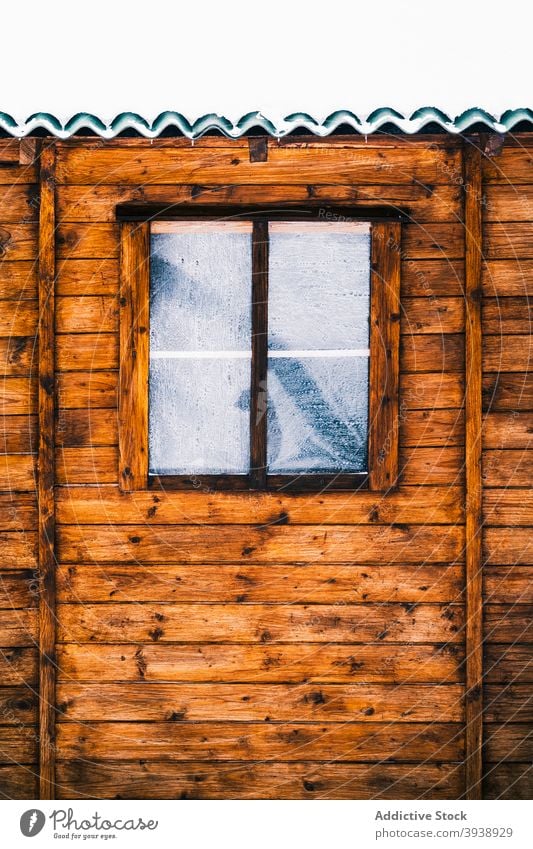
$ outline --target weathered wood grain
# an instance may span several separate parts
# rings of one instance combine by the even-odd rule
[[[511,296],[526,297],[533,294],[533,260],[490,260],[483,263],[482,268],[482,289],[485,297],[507,297]]]
[[[483,786],[483,798],[490,799],[530,800],[533,794],[533,764],[497,763],[495,764],[486,764],[484,771]]]
[[[484,678],[487,683],[533,683],[533,660],[531,656],[531,647],[527,645],[519,645],[513,646],[488,643],[485,647],[484,660]]]
[[[0,758],[4,755],[9,753],[10,744],[8,731],[10,730],[13,748],[11,752],[19,762],[32,762],[35,758],[35,751],[29,756],[25,757],[23,749],[17,758],[15,748],[18,744],[23,746],[25,738],[36,746],[36,734],[32,729],[23,729],[23,725],[34,724],[37,718],[37,693],[24,686],[15,687],[1,686],[0,691]],[[1,726],[17,726],[7,730]],[[5,742],[8,752],[3,749],[2,742]]]
[[[63,371],[79,370],[83,371],[119,369],[119,346],[118,333],[102,333],[98,331],[94,333],[77,333],[61,334],[56,337],[56,363],[58,370]]]
[[[38,250],[37,227],[35,223],[8,223],[4,224],[0,224],[0,252],[1,262],[16,260],[35,260],[38,254]]]
[[[361,762],[391,758],[398,762],[422,759],[427,763],[456,761],[462,758],[464,749],[463,735],[456,725],[444,720],[432,725],[408,724],[394,728],[374,723],[349,722],[344,724],[315,722],[299,725],[293,720],[290,724],[201,722],[173,724],[168,722],[133,723],[113,722],[71,722],[58,724],[58,758],[66,760],[76,759],[95,760],[136,760],[140,759],[180,761],[210,759],[216,755],[218,761],[249,760],[265,762],[316,761]]]
[[[25,648],[15,647],[13,648],[2,648],[0,652],[0,674],[3,686],[26,684],[31,688],[35,688],[38,682],[38,663],[37,652],[35,648]]]
[[[320,643],[347,642],[351,644],[371,642],[462,642],[463,605],[364,604],[360,605],[251,605],[231,604],[211,605],[143,604],[102,604],[83,605],[61,604],[58,608],[58,642],[151,642],[229,642],[286,643],[315,642]]]
[[[464,226],[460,223],[421,224],[416,223],[404,225],[402,235],[402,250],[405,257],[412,260],[427,259],[434,259],[451,261],[463,259],[464,253]]]
[[[463,374],[453,373],[420,373],[400,375],[400,403],[401,409],[446,409],[462,407],[464,399],[464,393],[465,383]]]
[[[0,373],[6,377],[11,377],[30,376],[37,368],[37,341],[35,337],[10,337],[8,338],[0,338]]]
[[[459,187],[452,185],[425,186],[420,184],[374,185],[228,185],[223,183],[211,187],[189,184],[129,186],[113,185],[61,185],[58,194],[58,217],[61,222],[114,222],[116,218],[116,206],[121,203],[205,205],[255,205],[267,202],[274,203],[278,206],[300,204],[355,204],[360,209],[386,205],[399,210],[406,210],[419,222],[456,221],[461,215],[461,196]]]
[[[116,481],[118,476],[118,449],[110,447],[101,447],[97,448],[57,448],[55,456],[56,473],[55,482],[60,485],[82,484],[95,484],[112,483]]]
[[[113,371],[58,373],[57,380],[58,406],[63,409],[104,408],[116,408],[118,396],[118,373]]]
[[[526,565],[533,564],[533,537],[529,528],[499,528],[487,527],[484,534],[484,555],[486,564],[495,565],[519,564]]]
[[[462,334],[442,334],[438,333],[431,335],[417,335],[403,334],[400,339],[400,369],[402,373],[415,372],[445,372],[464,371],[464,338]],[[412,304],[415,299],[411,299]]]
[[[17,492],[31,492],[35,491],[37,486],[36,463],[36,459],[33,455],[15,454],[0,454],[0,480],[2,489]]]
[[[60,562],[143,563],[242,563],[288,563],[325,562],[381,563],[386,561],[439,563],[456,561],[461,557],[464,535],[461,526],[355,526],[301,527],[276,525],[256,527],[246,525],[192,526],[100,526],[97,532],[93,526],[61,526],[58,530],[57,549]]]
[[[119,798],[136,799],[161,798],[161,787],[165,798],[188,799],[370,799],[448,799],[461,797],[464,785],[464,770],[460,763],[447,765],[335,764],[302,763],[296,764],[258,764],[246,762],[185,762],[176,764],[117,762],[88,762],[82,759],[58,762],[57,790],[59,798]]]
[[[531,642],[533,635],[533,607],[526,605],[502,605],[484,604],[484,630],[486,642],[501,643]]]
[[[0,572],[0,608],[9,609],[16,609],[34,607],[38,601],[39,586],[38,577],[30,570],[10,570],[2,569]]]
[[[503,526],[511,528],[515,526],[533,526],[533,493],[531,489],[485,489],[483,496],[483,512],[485,525]]]
[[[518,762],[530,764],[533,757],[533,736],[527,725],[507,722],[502,725],[498,724],[486,723],[484,727],[485,742],[484,751],[487,763]]]
[[[421,490],[404,488],[381,496],[363,491],[355,493],[331,492],[309,495],[250,492],[245,495],[228,492],[202,492],[194,491],[158,492],[140,491],[124,494],[115,486],[103,486],[96,490],[84,487],[57,492],[58,519],[63,524],[166,524],[171,525],[240,523],[245,524],[411,524],[442,524],[459,523],[463,520],[461,488],[457,487],[434,487]]]
[[[16,377],[4,378],[0,378],[0,416],[30,413],[37,411],[37,381],[33,378],[14,378]]]
[[[73,260],[78,259],[117,259],[119,254],[119,227],[118,223],[110,224],[99,224],[95,223],[85,224],[63,224],[58,225],[56,237],[56,247],[59,259]]]
[[[505,413],[492,412],[484,416],[483,425],[483,442],[484,448],[526,448],[531,446],[533,437],[533,422],[530,414],[513,411]]]
[[[10,726],[0,726],[0,764],[31,764],[37,760],[37,735],[35,729],[20,724],[16,727]],[[3,687],[0,691],[0,708],[2,712],[2,717],[9,715],[11,710],[8,703],[4,702],[5,691]],[[19,693],[19,699],[23,701],[23,696]],[[0,771],[0,787],[2,774]],[[35,715],[35,706],[32,713]],[[27,721],[23,718],[20,722]]]
[[[0,168],[0,185],[5,185],[10,187],[14,185],[33,184],[38,183],[38,173],[36,165],[20,166],[18,163],[14,164],[6,165]]]
[[[402,420],[400,426],[400,444],[401,448],[414,447],[422,448],[459,446],[464,444],[464,414],[462,409],[439,410],[408,410],[402,408]]]
[[[39,314],[38,302],[31,300],[9,301],[0,301],[0,335],[4,337],[31,336],[35,336]]]
[[[0,493],[0,530],[11,531],[30,530],[35,528],[37,519],[37,500],[35,494],[6,492],[8,493]]]
[[[526,146],[505,146],[496,158],[483,158],[483,181],[489,183],[498,183],[506,185],[521,184],[528,184],[533,182],[533,160],[532,151]]]
[[[92,410],[60,409],[58,413],[58,418],[56,426],[56,444],[60,447],[72,448],[76,447],[85,448],[90,446],[109,445],[118,445],[118,426],[117,411],[113,409],[90,409]]]
[[[513,683],[502,686],[493,684],[485,685],[485,711],[484,720],[488,723],[506,723],[510,725],[514,723],[533,723],[533,689],[530,684],[517,684]],[[522,728],[519,732],[522,737],[527,737],[526,729]],[[508,756],[510,760],[514,760],[512,747]],[[531,750],[533,758],[533,734],[531,734]]]
[[[403,448],[400,453],[400,483],[405,486],[438,485],[461,485],[464,481],[464,449],[451,447],[437,448]]]
[[[483,210],[484,222],[516,222],[520,221],[529,222],[533,221],[533,185],[524,184],[520,185],[490,184],[485,187]]]
[[[151,642],[147,644],[63,644],[58,647],[58,678],[68,683],[75,681],[128,682],[215,682],[348,683],[391,683],[401,681],[408,683],[453,683],[463,681],[464,650],[460,644],[428,645],[405,644],[399,652],[392,652],[388,644],[352,645],[310,643],[265,645],[191,644],[175,645]],[[518,663],[522,669],[521,656],[514,661],[509,656],[508,663],[513,670]],[[506,645],[507,652],[519,651]]]
[[[0,186],[0,224],[13,223],[27,223],[38,221],[39,197],[38,186],[23,184],[13,184]],[[448,202],[451,208],[453,208],[453,197],[448,193]],[[444,205],[447,199],[443,198]]]
[[[249,163],[248,149],[220,151],[214,157],[212,151],[194,146],[178,149],[154,148],[145,145],[130,149],[112,145],[85,151],[83,147],[59,150],[57,173],[58,183],[86,185],[132,184],[137,186],[159,184],[198,184],[206,186],[221,184],[288,185],[303,184],[413,184],[453,184],[451,172],[460,168],[459,152],[441,147],[411,150],[405,148],[365,147],[337,147],[323,144],[318,147],[302,147],[295,150],[282,146],[269,147],[268,162]]]
[[[118,295],[119,285],[119,269],[117,260],[91,260],[61,259],[57,264],[57,272],[56,291],[58,296],[73,296],[77,297],[85,295],[99,296]]]
[[[508,220],[504,222],[492,223],[485,223],[483,228],[484,236],[484,256],[488,259],[533,259],[533,221],[512,222]]]
[[[526,334],[530,335],[533,331],[532,306],[529,298],[517,297],[494,298],[490,297],[483,299],[482,317],[484,334],[504,335],[509,334]]]
[[[90,333],[113,333],[118,332],[118,298],[114,296],[61,296],[57,298],[56,307],[56,333],[69,333],[73,334]],[[105,339],[100,339],[100,345],[105,344]],[[92,368],[98,367],[93,365]]]
[[[21,453],[29,453],[36,452],[38,443],[37,422],[37,417],[34,413],[30,415],[8,416],[3,416],[0,422],[0,451],[10,454]]]
[[[93,566],[60,566],[58,572],[58,598],[64,602],[143,602],[147,601],[247,603],[252,602],[310,603],[399,602],[456,602],[461,600],[463,589],[463,569],[458,566],[363,566],[281,566],[269,563],[268,566],[156,566],[144,567],[114,565],[99,569]]]
[[[12,262],[2,259],[0,266],[0,298],[16,301],[37,299],[38,295],[37,270],[37,261],[18,261]]]
[[[8,531],[0,533],[0,553],[5,567],[30,568],[35,566],[37,562],[37,546],[36,533],[32,530],[22,530],[20,531]]]
[[[483,379],[483,410],[506,411],[533,411],[533,369],[531,373],[520,372],[486,375]],[[529,416],[532,424],[533,424],[533,416]]]
[[[483,451],[483,482],[485,487],[529,487],[533,478],[533,452],[525,450],[512,449],[494,450]]]
[[[0,798],[20,800],[25,799],[36,799],[38,796],[38,778],[36,766],[26,765],[7,765],[5,766],[0,766]],[[1,182],[2,169],[0,169],[0,180]]]
[[[38,638],[38,612],[34,609],[27,609],[23,610],[0,610],[0,631],[2,647],[8,648],[15,647],[34,647]]]
[[[483,340],[483,369],[485,373],[498,372],[525,372],[532,367],[533,359],[533,337],[529,335],[503,336],[485,336]]]

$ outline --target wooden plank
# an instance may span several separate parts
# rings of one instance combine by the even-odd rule
[[[516,724],[507,721],[504,725],[488,723],[485,724],[485,756],[488,763],[494,762],[499,763],[507,761],[531,764],[533,757],[533,737],[530,726],[526,724]]]
[[[38,187],[31,185],[22,185],[14,184],[0,187],[0,223],[25,223],[36,222],[38,218],[39,196]]]
[[[37,368],[37,340],[33,337],[11,337],[9,338],[0,338],[0,372],[6,377],[11,377],[30,376]]]
[[[123,721],[135,721],[135,727],[141,735],[146,731],[136,723],[150,721],[151,732],[146,740],[145,758],[157,756],[150,744],[160,746],[160,753],[164,758],[165,740],[169,732],[175,743],[169,745],[179,746],[182,738],[173,725],[164,726],[162,721],[223,722],[335,722],[388,723],[434,722],[436,715],[442,722],[461,722],[463,714],[462,700],[463,688],[461,684],[413,685],[324,684],[319,686],[310,684],[155,684],[144,682],[137,684],[98,684],[59,683],[57,691],[59,721],[73,722],[78,721],[89,722],[106,718],[106,724],[97,723],[102,737],[114,727],[118,734]],[[121,753],[113,755],[113,747],[107,748],[108,756],[129,757]],[[99,757],[102,752],[95,740],[94,756]],[[222,757],[223,745],[216,749],[217,757]],[[167,748],[166,756],[173,756]],[[67,756],[77,756],[71,751]]]
[[[97,333],[81,334],[76,333],[57,335],[56,340],[56,365],[59,371],[67,371],[78,370],[85,371],[118,369],[119,363],[119,346],[118,333]]]
[[[485,604],[485,641],[499,643],[533,642],[533,607],[525,605],[499,605]]]
[[[0,454],[0,485],[3,490],[9,490],[15,492],[32,492],[36,490],[37,486],[37,466],[35,457],[31,455],[15,454]]]
[[[120,340],[119,411],[119,449],[118,470],[119,482],[124,491],[146,488],[148,475],[148,377],[149,355],[149,223],[137,224],[123,224],[121,234]]]
[[[155,528],[147,526],[101,526],[96,533],[93,526],[62,526],[58,531],[58,561],[75,563],[89,561],[105,563],[127,562],[164,563],[274,562],[287,563],[326,562],[381,563],[389,559],[395,562],[452,562],[460,558],[464,539],[463,529],[458,526],[333,526],[327,528],[283,525],[252,527],[245,525],[176,526],[160,525]]]
[[[56,472],[56,484],[62,485],[114,483],[117,479],[118,457],[118,449],[114,447],[101,447],[97,448],[59,448],[56,452],[55,460]]]
[[[55,211],[55,151],[53,143],[43,147],[40,159],[39,274],[39,463],[38,490],[38,544],[40,593],[39,616],[39,772],[40,799],[54,799],[55,761],[55,577],[54,426],[55,391],[55,315],[55,242],[56,234]]]
[[[58,296],[107,295],[118,295],[119,287],[119,269],[117,260],[89,260],[63,259],[57,263],[57,272],[56,291]]]
[[[399,222],[372,223],[371,236],[370,352],[368,460],[368,486],[371,491],[385,491],[396,487],[398,478],[399,412],[399,354],[400,332],[400,254],[402,233]]]
[[[526,565],[533,564],[533,541],[530,528],[496,528],[490,527],[485,530],[484,539],[484,555],[486,564],[503,565],[517,565],[521,564]]]
[[[97,490],[86,488],[57,491],[57,509],[58,521],[63,524],[139,524],[158,525],[247,523],[271,525],[278,524],[410,524],[426,523],[439,524],[459,523],[463,520],[461,488],[448,487],[425,488],[421,490],[403,489],[381,496],[363,491],[355,493],[328,492],[308,495],[261,493],[203,492],[193,491],[158,492],[140,491],[124,494],[115,486],[102,486]]]
[[[2,138],[0,141],[0,162],[2,167],[8,164],[19,164],[19,159],[20,143],[18,139],[12,138]]]
[[[179,642],[292,643],[306,642],[321,643],[346,642],[353,644],[380,641],[389,643],[462,642],[463,605],[407,604],[314,605],[196,604],[114,604],[61,604],[58,608],[58,642],[96,642],[96,635],[101,642]]]
[[[29,453],[36,452],[38,443],[37,422],[37,415],[6,416],[2,417],[2,423],[0,431],[0,451],[10,454],[21,453]]]
[[[465,379],[466,386],[465,401],[466,545],[466,694],[465,703],[466,759],[466,798],[481,799],[482,757],[482,721],[483,713],[482,690],[483,667],[482,640],[483,617],[481,536],[482,532],[482,489],[481,466],[482,436],[482,401],[481,397],[482,373],[481,266],[483,247],[482,208],[482,168],[480,151],[472,144],[466,143],[463,148],[465,207]]]
[[[56,309],[56,332],[77,334],[88,333],[113,333],[118,332],[118,298],[114,296],[61,296],[57,298]],[[100,340],[101,345],[105,340]]]
[[[0,301],[0,335],[5,337],[16,336],[36,336],[37,324],[39,316],[38,301],[23,300],[19,302],[18,301]]]
[[[283,566],[269,564],[265,566],[152,566],[148,568],[116,565],[106,567],[104,572],[92,566],[65,565],[58,568],[58,598],[64,602],[143,602],[147,601],[247,603],[254,602],[312,603],[357,602],[460,602],[463,588],[463,569],[458,566],[326,566]]]
[[[447,223],[427,224],[413,223],[404,226],[402,240],[402,253],[405,258],[415,260],[423,259],[454,260],[461,260],[464,255],[464,229],[462,223]]]
[[[526,450],[506,449],[502,450],[483,450],[483,481],[485,487],[529,487],[533,478],[533,452]]]
[[[6,165],[0,168],[0,185],[7,185],[7,186],[37,183],[39,179],[37,169],[35,165],[21,166],[18,164]]]
[[[23,531],[8,531],[0,533],[0,554],[5,567],[32,568],[37,565],[37,536],[34,530],[25,530]]]
[[[9,765],[5,766],[0,766],[0,798],[21,800],[26,799],[32,800],[38,798],[38,783],[35,767],[22,765]],[[0,169],[0,180],[2,173],[2,169]]]
[[[57,380],[58,406],[63,409],[106,408],[116,408],[118,397],[118,373],[114,371],[90,371],[84,372],[58,373]]]
[[[525,490],[517,489],[503,489],[485,489],[483,496],[483,513],[485,525],[509,527],[520,526],[533,526],[533,492],[530,488]]]
[[[393,652],[387,644],[359,645],[355,648],[349,645],[311,643],[266,645],[188,644],[173,645],[152,642],[143,645],[131,644],[65,644],[58,647],[58,678],[68,683],[75,681],[100,682],[224,682],[339,683],[390,683],[401,681],[412,683],[455,683],[463,680],[464,652],[460,644],[430,645],[403,645],[401,651]]]
[[[35,223],[7,223],[0,225],[0,250],[1,262],[15,260],[36,260],[38,253],[37,227]]]
[[[76,447],[85,448],[90,446],[107,445],[118,445],[118,426],[117,411],[113,409],[93,409],[88,412],[84,410],[60,409],[58,413],[58,419],[56,427],[56,444],[60,447],[72,448]]]
[[[453,184],[451,172],[460,168],[460,153],[456,150],[447,150],[442,147],[409,149],[404,146],[396,147],[372,146],[358,147],[351,145],[341,148],[323,143],[319,146],[292,149],[284,146],[269,146],[268,162],[250,163],[247,148],[213,152],[196,146],[158,149],[145,144],[132,150],[115,144],[98,149],[86,150],[82,147],[59,150],[57,172],[58,182],[82,185],[130,184],[139,185],[187,183],[214,186],[220,184],[284,185],[327,183],[331,185],[374,184]]]
[[[484,416],[483,425],[483,444],[485,448],[528,448],[531,444],[533,429],[533,425],[530,414],[512,411],[507,413],[492,412]]]
[[[462,333],[464,329],[464,300],[460,298],[438,296],[433,298],[406,298],[402,299],[401,307],[402,311],[401,326],[402,334],[445,334]]]
[[[0,530],[29,530],[35,528],[37,521],[37,502],[35,494],[7,492],[9,493],[0,493]]]
[[[525,297],[533,295],[533,260],[493,260],[482,262],[482,287],[484,296],[489,298],[496,297],[507,297],[512,296]]]
[[[400,336],[400,369],[402,373],[417,372],[441,372],[464,371],[464,338],[462,334],[443,334],[430,335],[406,334]]]
[[[425,448],[442,446],[447,447],[464,445],[464,414],[462,410],[453,409],[449,410],[438,410],[402,410],[402,422],[400,426],[400,444],[402,448],[411,447]]]
[[[10,262],[3,259],[1,263],[0,286],[0,299],[11,299],[15,301],[38,299],[37,261],[20,261]]]
[[[25,610],[0,610],[0,641],[3,648],[20,647],[34,647],[38,638],[38,611],[34,609],[27,609]]]
[[[508,221],[484,224],[484,254],[487,259],[533,259],[533,249],[532,245],[533,235],[533,221],[512,222]]]
[[[533,660],[531,656],[531,647],[527,645],[518,645],[514,646],[494,644],[486,644],[485,649],[485,682],[490,683],[533,683]]]
[[[261,764],[242,762],[185,762],[177,763],[89,762],[84,759],[58,762],[58,798],[73,799],[106,798],[146,799],[163,797],[174,799],[350,799],[454,799],[460,797],[464,783],[464,771],[460,764],[447,765],[341,764],[294,763],[290,764],[277,763]]]
[[[451,447],[437,448],[417,448],[402,448],[400,455],[400,484],[406,486],[436,486],[447,485],[458,486],[464,482],[464,449]]]
[[[512,335],[510,336],[485,336],[483,340],[483,369],[485,373],[518,372],[526,372],[531,366],[533,359],[533,335]]]
[[[533,410],[533,371],[529,373],[509,373],[486,375],[483,379],[483,411],[509,411],[513,412]],[[533,417],[530,416],[531,421],[533,425]]]
[[[402,410],[419,409],[446,409],[462,407],[464,400],[464,375],[459,373],[415,373],[400,375],[400,404]]]
[[[430,298],[452,296],[461,297],[464,293],[464,262],[460,260],[446,260],[440,259],[424,260],[416,259],[402,260],[401,271],[401,292],[402,298],[407,297],[425,297]]]
[[[59,225],[57,229],[56,244],[59,259],[117,259],[119,255],[119,227],[118,223],[110,224],[68,224],[64,223]]]
[[[532,168],[533,160],[531,151],[527,146],[511,147],[505,146],[495,158],[484,158],[483,163],[483,181],[489,183],[498,183],[508,185],[533,183],[533,172]]]
[[[0,378],[0,416],[30,413],[37,411],[37,380],[33,378],[14,378],[16,377],[4,378]]]
[[[0,691],[0,758],[5,762],[1,755],[9,755],[10,744],[9,731],[11,732],[11,745],[19,743],[22,749],[17,755],[14,749],[11,750],[19,762],[32,762],[35,758],[35,751],[29,756],[25,756],[23,747],[25,738],[35,746],[36,736],[34,729],[24,729],[24,725],[33,724],[37,718],[37,693],[33,692],[26,686],[13,687],[1,686]],[[8,729],[1,726],[15,726],[15,728]],[[6,744],[7,751],[5,751],[2,743]]]
[[[485,222],[516,222],[520,221],[531,222],[533,215],[533,185],[518,185],[490,184],[486,186],[483,210]]]
[[[33,607],[37,605],[39,587],[37,576],[30,570],[22,570],[18,569],[10,570],[2,569],[0,572],[0,607],[6,609],[16,609]]]
[[[533,690],[530,684],[518,684],[512,683],[504,686],[491,684],[485,686],[485,723],[516,723],[533,724]],[[509,759],[514,760],[512,749],[509,753]],[[526,729],[522,729],[522,736],[527,736]],[[533,734],[531,738],[532,754],[533,758]]]
[[[533,331],[532,312],[532,307],[528,298],[516,297],[494,298],[483,298],[483,330],[484,334],[504,335],[509,334],[526,334],[531,335]]]
[[[484,771],[483,790],[483,798],[490,799],[530,800],[533,795],[533,764],[528,764],[501,763],[496,764],[487,764]]]
[[[216,722],[180,723],[177,734],[175,725],[168,722],[133,723],[115,722],[85,722],[59,723],[58,728],[58,758],[65,760],[78,759],[93,760],[169,760],[173,762],[208,759],[216,754],[218,761],[249,760],[265,762],[291,762],[307,759],[319,762],[361,762],[391,758],[396,762],[410,762],[422,759],[427,763],[458,761],[464,754],[463,736],[455,724],[441,722],[433,725],[409,724],[393,728],[373,723],[352,722],[341,725],[334,723],[276,724],[270,723],[233,723]]]
[[[423,222],[456,221],[461,215],[461,195],[459,186],[449,185],[428,186],[414,184],[390,185],[280,185],[219,185],[208,187],[191,184],[141,186],[100,185],[90,186],[62,185],[58,193],[58,219],[62,222],[114,222],[116,218],[116,206],[123,203],[207,205],[257,205],[267,201],[280,206],[287,205],[316,203],[339,204],[357,204],[358,208],[385,206],[408,212],[411,217]]]
[[[30,687],[35,688],[38,682],[38,664],[37,651],[33,648],[18,648],[3,648],[0,652],[0,674],[3,686],[26,684]]]
[[[36,761],[37,753],[37,735],[34,728],[19,725],[16,727],[4,726],[0,726],[0,764],[30,764]],[[8,704],[4,704],[5,691],[0,689],[0,709],[7,712],[9,716],[11,709]],[[19,691],[19,697],[21,701],[24,701],[23,693]]]

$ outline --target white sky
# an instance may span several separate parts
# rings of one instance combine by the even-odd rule
[[[63,121],[78,111],[94,113],[107,122],[121,111],[136,111],[151,121],[163,110],[178,110],[191,121],[208,112],[223,114],[235,123],[245,112],[258,110],[277,123],[290,112],[307,111],[320,121],[335,109],[348,109],[365,118],[376,107],[390,106],[405,114],[421,106],[435,106],[453,116],[475,105],[497,115],[509,108],[533,107],[531,52],[533,4],[520,0],[494,2],[475,0],[410,0],[377,0],[372,4],[339,0],[315,3],[311,0],[246,0],[194,0],[167,2],[160,0],[90,0],[84,3],[61,0],[29,0],[3,4],[1,20],[0,79],[0,109],[21,122],[35,111],[51,112]]]

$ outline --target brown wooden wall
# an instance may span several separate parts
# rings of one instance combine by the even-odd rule
[[[532,371],[533,339],[530,298],[533,294],[533,140],[520,136],[516,143],[506,146],[493,162],[486,162],[484,168],[485,200],[484,209],[485,261],[483,275],[483,295],[484,521],[485,682],[485,793],[486,797],[531,798],[533,787],[531,724],[533,720],[532,614],[533,610],[533,504],[532,491],[533,469],[533,375]]]
[[[450,137],[269,141],[267,162],[250,162],[249,142],[207,138],[192,145],[184,139],[57,142],[56,187],[56,320],[57,414],[56,419],[57,689],[56,792],[58,797],[271,798],[457,798],[465,793],[464,392],[465,386],[464,207],[462,142]],[[115,207],[121,202],[254,203],[273,199],[279,202],[396,206],[409,214],[402,241],[400,487],[391,495],[331,493],[285,496],[255,493],[172,492],[120,494],[117,484],[118,240]],[[485,796],[526,795],[527,653],[528,525],[532,524],[526,501],[531,464],[525,451],[531,428],[531,378],[527,376],[527,288],[533,267],[531,210],[515,198],[533,192],[533,170],[527,153],[511,146],[486,166],[484,305],[484,399],[488,411],[484,431],[485,537],[486,713]],[[9,230],[8,249],[21,250],[1,270],[2,335],[31,337],[36,327],[35,226],[32,222],[30,173],[15,164],[0,168],[0,228]],[[16,429],[15,414],[27,421],[31,340],[8,360],[6,434],[12,433],[8,464],[13,479],[3,489],[34,489],[28,430]],[[18,592],[17,637],[12,639],[11,586],[4,577],[6,627],[0,631],[0,645],[15,638],[17,681],[34,674],[32,594]],[[14,581],[36,566],[31,533],[1,534]],[[28,770],[8,767],[4,795],[35,795]],[[14,528],[35,529],[35,505],[28,493],[16,496],[23,517]],[[21,726],[0,720],[0,733],[12,734],[30,764],[36,749],[23,749]]]
[[[37,794],[38,749],[37,698],[38,590],[36,469],[37,393],[36,379],[37,353],[35,348],[38,319],[37,264],[38,180],[32,145],[0,140],[0,797],[35,798]]]

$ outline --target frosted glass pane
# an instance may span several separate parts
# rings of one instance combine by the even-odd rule
[[[247,474],[249,470],[249,422],[250,360],[246,358],[210,359],[155,359],[150,362],[149,464],[151,474]]]
[[[269,348],[274,349],[348,349],[367,348],[369,335],[370,251],[370,229],[367,223],[353,222],[333,223],[325,222],[270,222],[269,227]]]
[[[368,357],[315,358],[270,358],[268,368],[268,397],[267,420],[268,444],[268,472],[277,474],[363,472],[367,470],[368,384]]]
[[[247,474],[249,470],[249,433],[251,330],[251,222],[186,222],[153,224],[151,241],[150,367],[149,392],[149,466],[151,474]]]
[[[252,224],[248,222],[184,222],[153,225],[151,239],[151,275],[150,340],[152,349],[165,350],[249,350],[251,334],[251,242]],[[165,225],[170,232],[164,232]]]

